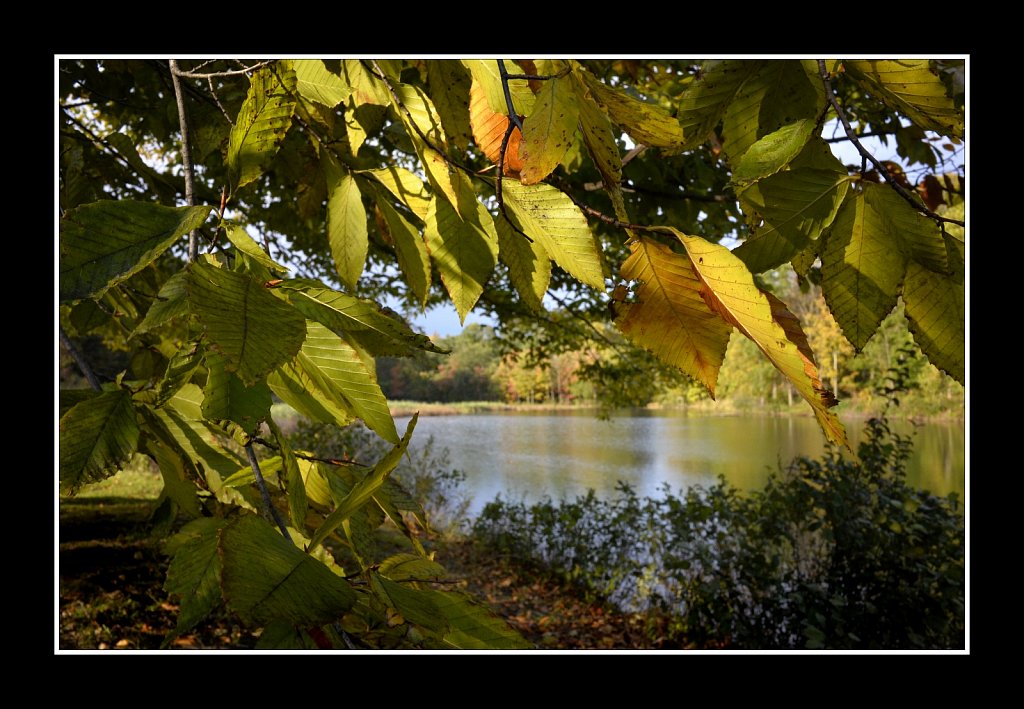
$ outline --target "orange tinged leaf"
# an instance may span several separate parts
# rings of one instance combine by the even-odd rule
[[[475,142],[491,162],[497,164],[500,158],[500,147],[510,121],[509,116],[493,111],[489,106],[486,93],[480,84],[474,79],[470,93],[470,124]],[[523,164],[519,157],[522,135],[517,127],[512,130],[506,150],[503,175],[518,177]]]

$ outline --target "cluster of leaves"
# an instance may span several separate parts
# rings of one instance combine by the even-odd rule
[[[667,490],[659,499],[640,498],[623,482],[615,499],[600,500],[593,494],[556,504],[548,501],[528,506],[499,499],[487,505],[474,526],[475,536],[491,550],[534,561],[595,596],[648,614],[651,639],[686,645],[747,648],[947,649],[964,648],[965,545],[963,521],[954,495],[946,500],[910,487],[902,480],[911,440],[891,433],[884,419],[872,419],[859,449],[859,463],[832,453],[821,460],[797,458],[782,476],[774,476],[763,490],[746,497],[723,481],[710,489],[692,488],[681,498]]]
[[[918,344],[941,367],[963,379],[963,234],[945,229],[884,187],[847,174],[818,135],[835,96],[814,62],[669,62],[641,82],[640,96],[607,79],[616,66],[563,60],[520,61],[525,74],[508,74],[505,61],[270,60],[239,68],[234,62],[80,61],[61,62],[59,299],[62,335],[96,335],[130,353],[130,366],[109,381],[61,393],[60,486],[67,493],[115,473],[138,450],[156,460],[164,477],[166,519],[181,513],[197,518],[175,538],[169,587],[183,596],[182,628],[221,602],[265,631],[260,642],[346,646],[517,644],[513,634],[464,598],[423,586],[438,568],[415,540],[401,493],[387,484],[416,422],[400,437],[375,376],[374,358],[439,349],[373,300],[392,294],[425,307],[446,294],[462,318],[482,300],[498,314],[517,317],[541,309],[551,289],[600,308],[612,283],[616,324],[630,339],[713,390],[732,329],[751,339],[810,404],[830,441],[846,442],[797,317],[755,281],[753,273],[791,259],[803,274],[820,255],[822,283],[833,314],[855,346],[863,343],[902,292]],[[962,111],[928,61],[833,63],[853,84],[843,97],[897,113],[922,128],[962,138]],[[292,450],[269,414],[273,394],[312,420],[341,427],[357,419],[394,447],[374,465],[357,466]],[[358,554],[360,534],[386,519],[406,533],[416,558],[375,562]],[[679,211],[637,198],[669,184],[709,209]],[[757,230],[736,253],[714,243],[743,217]],[[329,539],[355,548],[359,571],[339,567],[321,545]],[[272,452],[262,466],[279,473],[276,486],[260,472],[256,446]],[[951,189],[938,192],[951,215],[963,207]],[[623,132],[650,150],[624,155]],[[605,227],[591,229],[586,216],[597,214]]]

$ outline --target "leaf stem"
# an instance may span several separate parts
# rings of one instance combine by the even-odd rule
[[[182,158],[185,183],[186,202],[188,206],[195,206],[193,169],[189,137],[187,114],[179,76],[190,76],[186,73],[181,73],[176,60],[172,58],[169,62],[171,77],[175,93],[182,139]],[[189,233],[188,260],[191,264],[198,258],[198,239],[197,232],[194,228]]]
[[[267,520],[276,523],[280,529],[284,537],[290,542],[294,543],[287,529],[287,527],[276,508],[273,504],[267,487],[253,449],[252,442],[245,445],[246,454],[253,471],[258,489],[259,489],[264,506],[264,515]]]
[[[83,373],[93,390],[98,391],[102,391],[101,384],[82,353],[69,337],[62,326],[59,327],[59,338],[61,343],[75,361],[79,368]]]
[[[944,222],[965,226],[964,221],[943,217],[917,201],[907,190],[892,177],[885,165],[872,155],[859,141],[844,111],[840,105],[832,86],[825,60],[817,60],[820,75],[829,101],[841,122],[848,138],[865,160],[869,161],[878,171],[888,185],[892,188],[917,211],[934,220],[940,224]]]

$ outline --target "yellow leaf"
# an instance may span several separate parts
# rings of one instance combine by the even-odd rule
[[[522,184],[536,184],[548,176],[561,160],[570,146],[576,129],[578,110],[576,99],[572,89],[571,79],[563,77],[546,81],[535,102],[533,111],[525,120],[523,141],[518,151],[523,164],[520,172]]]
[[[726,248],[697,237],[686,235],[674,229],[668,229],[681,240],[686,249],[695,273],[704,286],[703,294],[708,306],[755,343],[781,373],[792,382],[797,391],[811,406],[826,436],[831,442],[848,446],[842,424],[830,409],[837,403],[835,397],[823,387],[805,336],[796,317],[792,315],[781,301],[763,292],[755,285],[751,274],[740,260]]]
[[[733,327],[710,309],[702,296],[703,286],[686,255],[674,253],[667,247],[653,240],[641,238],[630,243],[631,253],[621,268],[621,277],[631,281],[638,281],[637,302],[622,304],[616,322],[617,327],[636,344],[649,350],[665,362],[676,367],[705,386],[713,398],[718,374]]]
[[[928,59],[908,60],[861,60],[844,62],[845,70],[871,93],[875,95],[889,106],[903,113],[921,128],[956,137],[964,137],[964,115],[955,106],[940,78],[931,69]]]

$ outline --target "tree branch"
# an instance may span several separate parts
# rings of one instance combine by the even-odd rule
[[[171,71],[174,76],[184,77],[196,79],[207,79],[246,75],[264,66],[274,63],[275,60],[266,60],[246,68],[237,70],[229,70],[220,72],[200,73],[189,71],[183,71],[178,68],[176,60],[171,60]]]
[[[327,458],[315,456],[293,451],[293,455],[297,458],[314,462],[321,462],[336,466],[362,466],[359,462],[353,460],[345,461],[335,458]],[[252,438],[252,441],[270,449],[276,451],[281,451],[278,445],[257,436]]]
[[[73,358],[80,369],[83,373],[93,390],[98,391],[102,391],[101,384],[82,353],[68,336],[62,326],[59,327],[59,340],[64,347]]]
[[[180,130],[182,135],[182,158],[184,174],[186,203],[190,206],[195,206],[193,169],[191,156],[187,117],[178,69],[177,60],[170,59],[170,71],[178,108]],[[191,264],[198,258],[198,238],[197,233],[194,229],[189,232],[188,260]]]
[[[287,529],[287,527],[276,508],[273,504],[266,484],[259,467],[253,448],[252,443],[248,443],[245,448],[248,459],[254,473],[257,486],[261,494],[264,506],[264,515],[267,520],[276,523],[280,529],[284,537],[290,542],[294,543]]]
[[[937,214],[924,205],[920,203],[900,184],[892,177],[886,167],[868,151],[864,147],[859,141],[843,109],[839,104],[831,83],[825,60],[817,60],[821,78],[829,101],[841,122],[848,138],[865,160],[869,161],[884,178],[889,186],[894,190],[917,211],[940,223],[945,222],[965,226],[965,222],[959,220],[947,218]]]
[[[497,60],[503,91],[510,120],[523,133],[523,125],[521,120],[515,110],[508,83],[510,77],[505,66],[503,58]]]

